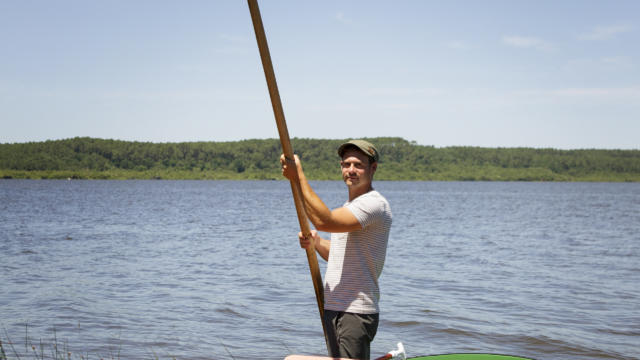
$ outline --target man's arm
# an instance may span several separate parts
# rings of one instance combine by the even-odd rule
[[[317,195],[313,190],[308,182],[304,173],[298,156],[294,155],[295,160],[288,160],[282,155],[280,161],[282,165],[282,174],[290,180],[299,181],[301,187],[304,203],[305,211],[310,221],[313,223],[317,230],[329,232],[348,232],[362,229],[361,225],[351,211],[344,207],[330,210]]]

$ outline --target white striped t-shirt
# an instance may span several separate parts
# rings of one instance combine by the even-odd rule
[[[331,233],[331,239],[330,250],[325,278],[324,296],[325,300],[324,308],[328,310],[365,314],[379,313],[378,301],[380,296],[378,280],[384,264],[389,233],[392,221],[392,214],[388,202],[379,192],[372,190],[343,205],[352,212],[362,226],[362,230],[345,233]]]

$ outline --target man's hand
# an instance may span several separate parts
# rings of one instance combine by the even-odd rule
[[[290,180],[298,180],[298,169],[302,169],[299,157],[294,154],[294,159],[287,159],[283,153],[280,158],[281,167],[283,176]]]
[[[319,242],[319,238],[318,234],[316,230],[311,230],[311,234],[309,236],[305,237],[303,233],[299,231],[298,235],[300,243],[301,248],[307,249],[309,246],[313,245],[317,242]]]
[[[313,245],[318,254],[327,262],[330,250],[330,241],[324,239],[319,236],[317,230],[311,230],[311,234],[306,237],[300,232],[298,235],[300,243],[301,248],[307,249]]]

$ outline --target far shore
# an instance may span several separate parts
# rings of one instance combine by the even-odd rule
[[[116,169],[118,170],[100,171],[89,170],[41,171],[5,170],[0,169],[0,179],[69,180],[248,180],[285,181],[279,173],[259,172],[248,171],[239,173],[226,171],[218,172],[214,171],[162,170],[153,170],[141,171]],[[555,174],[546,169],[479,169],[475,172],[473,171],[465,172],[460,169],[452,169],[447,172],[432,173],[408,172],[399,174],[395,173],[391,174],[380,171],[376,174],[376,181],[499,181],[548,182],[640,182],[640,174],[597,173],[574,176],[566,174]],[[310,180],[329,180],[340,181],[340,176],[331,176],[318,172],[309,171]]]

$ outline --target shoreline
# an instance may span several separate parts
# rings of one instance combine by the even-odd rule
[[[133,170],[101,171],[82,170],[40,171],[6,170],[0,169],[0,180],[139,180],[196,180],[273,181],[286,181],[280,174],[251,172],[241,173],[205,171],[137,171]],[[515,171],[506,171],[492,176],[485,171],[480,171],[476,173],[468,173],[452,171],[440,173],[428,173],[410,172],[406,174],[391,176],[382,172],[376,175],[376,181],[417,181],[454,182],[458,181],[469,182],[608,182],[614,183],[635,182],[640,182],[640,174],[590,174],[575,176],[547,172],[539,174]],[[310,171],[310,181],[341,181],[339,177]]]

